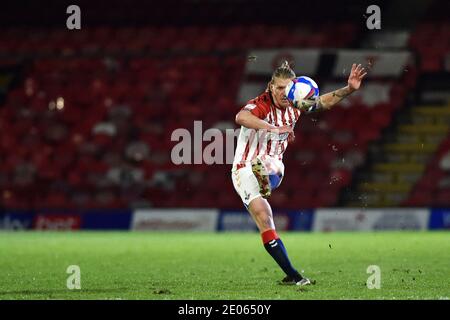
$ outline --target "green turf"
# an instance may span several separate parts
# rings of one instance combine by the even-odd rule
[[[284,275],[263,248],[258,233],[224,233],[108,232],[0,232],[0,299],[448,299],[450,295],[450,234],[446,232],[394,232],[358,233],[280,233],[292,262],[309,277],[316,280],[316,284],[303,290],[294,286],[283,286],[276,284]],[[81,270],[81,290],[69,290],[66,286],[67,275],[66,270],[69,265],[78,265]],[[368,265],[378,265],[381,269],[381,289],[367,289],[366,282],[369,276],[366,272]]]

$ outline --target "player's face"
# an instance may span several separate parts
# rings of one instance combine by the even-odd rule
[[[278,107],[285,108],[287,108],[290,104],[286,97],[285,92],[285,90],[288,85],[291,81],[292,80],[291,78],[285,79],[276,77],[273,82],[271,86],[272,95],[275,103]]]

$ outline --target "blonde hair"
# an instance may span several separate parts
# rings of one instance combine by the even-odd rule
[[[266,92],[270,92],[270,87],[274,82],[275,78],[279,78],[286,79],[295,78],[296,76],[295,72],[294,72],[290,66],[288,61],[286,59],[279,67],[275,69],[272,75],[271,79],[268,83],[266,90]]]

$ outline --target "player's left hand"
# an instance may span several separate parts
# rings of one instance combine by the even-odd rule
[[[362,80],[367,74],[361,64],[355,65],[357,64],[353,64],[352,67],[348,80],[348,85],[351,90],[358,90],[360,87]]]

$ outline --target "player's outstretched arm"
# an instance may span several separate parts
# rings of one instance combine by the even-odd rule
[[[366,75],[365,69],[360,65],[353,64],[348,80],[348,85],[342,88],[320,96],[318,104],[319,108],[317,109],[331,109],[335,105],[352,93],[360,88],[362,80]]]
[[[235,120],[237,124],[251,129],[264,130],[276,132],[280,133],[293,132],[292,127],[288,126],[277,127],[272,125],[265,121],[252,114],[249,110],[241,110],[236,116]]]

